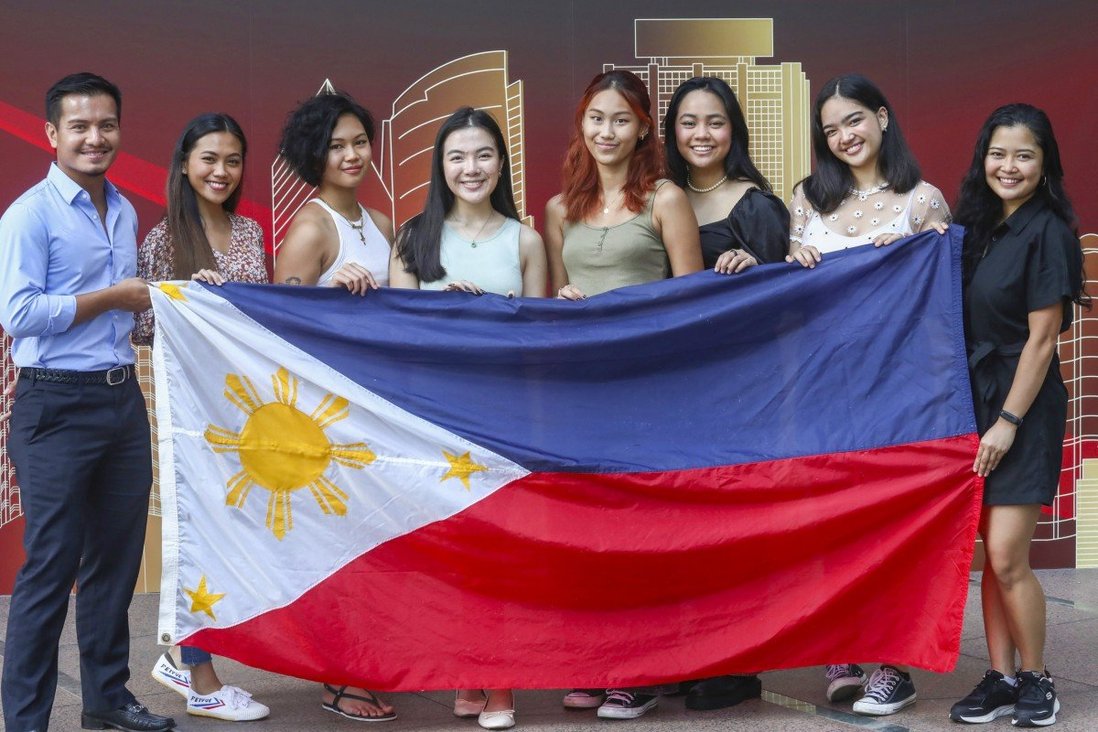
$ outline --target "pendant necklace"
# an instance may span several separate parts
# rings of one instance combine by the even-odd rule
[[[367,244],[364,233],[365,215],[360,209],[360,217],[357,222],[352,222],[344,215],[333,206],[322,198],[319,198],[333,211],[341,218],[358,234],[363,245]]]
[[[690,176],[689,171],[687,174],[687,186],[692,191],[701,194],[707,193],[717,189],[727,181],[728,177],[727,173],[713,185],[706,188],[699,188],[694,185]]]
[[[604,206],[602,212],[604,215],[608,215],[610,211],[610,206],[611,200],[604,200]],[[623,195],[623,191],[620,188],[619,190],[612,200],[616,201],[619,198]]]
[[[488,214],[488,217],[484,221],[470,242],[471,248],[477,248],[477,240],[478,239],[490,220],[494,217],[494,211]]]

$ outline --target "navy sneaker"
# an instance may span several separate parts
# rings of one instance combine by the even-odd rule
[[[597,716],[601,718],[614,719],[634,719],[643,715],[658,704],[659,697],[655,695],[636,693],[622,689],[612,689],[607,692],[606,701],[597,709]]]
[[[1052,725],[1056,722],[1056,713],[1061,709],[1052,680],[1046,672],[1042,674],[1032,671],[1020,671],[1017,676],[1019,683],[1012,724],[1019,727],[1040,727]]]
[[[955,722],[978,723],[986,723],[1014,712],[1018,689],[1004,680],[1004,674],[994,670],[988,670],[981,681],[969,695],[952,706],[949,717]]]
[[[861,691],[867,680],[866,676],[861,667],[855,664],[842,664],[840,665],[827,665],[826,670],[826,678],[829,683],[826,693],[827,699],[832,702],[841,701],[852,698]]]
[[[869,677],[864,696],[853,704],[853,711],[859,714],[877,716],[891,715],[916,702],[916,693],[914,684],[909,674],[889,665],[883,665]]]

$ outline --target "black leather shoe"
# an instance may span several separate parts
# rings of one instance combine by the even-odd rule
[[[663,696],[683,696],[689,693],[695,685],[701,681],[699,678],[690,680],[678,682],[677,689],[672,692],[665,692]]]
[[[138,702],[134,701],[121,708],[104,712],[83,712],[81,716],[82,729],[91,730],[115,729],[127,732],[160,732],[175,729],[175,721],[171,718],[153,714],[145,707]]]
[[[722,676],[704,680],[696,684],[685,697],[685,707],[694,710],[712,710],[730,707],[752,698],[759,698],[761,694],[761,680],[756,676]]]

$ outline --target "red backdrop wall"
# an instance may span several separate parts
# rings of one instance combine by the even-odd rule
[[[671,13],[665,0],[585,0],[581,2],[483,0],[479,2],[356,0],[267,0],[172,2],[58,0],[47,4],[6,0],[0,10],[0,209],[41,178],[53,156],[42,148],[43,92],[63,74],[88,69],[114,80],[124,92],[123,143],[134,182],[128,193],[138,210],[143,235],[163,214],[156,196],[173,142],[187,120],[203,111],[225,111],[240,120],[250,140],[244,195],[261,211],[271,209],[271,165],[282,120],[295,103],[315,93],[325,79],[353,94],[381,118],[389,117],[393,100],[426,72],[461,56],[497,49],[508,50],[508,78],[524,82],[526,209],[540,221],[546,200],[558,190],[559,170],[575,102],[589,79],[607,63],[627,66],[645,64],[634,55],[634,18],[773,18],[773,56],[758,63],[800,62],[813,91],[834,74],[857,70],[876,80],[894,104],[927,178],[953,200],[980,124],[994,106],[1022,100],[1046,108],[1054,122],[1083,232],[1098,232],[1098,201],[1091,178],[1098,162],[1093,132],[1098,110],[1098,68],[1093,59],[1092,5],[1085,0],[1062,0],[1056,3],[877,0],[872,2],[681,0]],[[19,561],[17,494],[9,492],[0,531],[0,592],[6,592]],[[1045,563],[1069,567],[1074,561],[1074,527],[1057,529],[1065,540]],[[1076,447],[1068,459],[1072,482],[1089,447],[1080,428]],[[377,184],[368,189],[365,204],[389,209]],[[1067,513],[1075,517],[1074,492]]]

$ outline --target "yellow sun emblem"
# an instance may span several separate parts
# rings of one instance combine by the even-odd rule
[[[186,301],[187,299],[182,290],[186,287],[186,283],[180,284],[169,282],[162,282],[157,287],[171,299],[179,301]]]
[[[299,383],[284,367],[271,377],[276,402],[262,403],[251,381],[246,376],[226,375],[225,397],[248,416],[240,433],[210,424],[204,436],[216,452],[238,452],[242,469],[227,482],[226,505],[242,508],[253,485],[257,485],[269,491],[266,525],[280,541],[293,527],[291,497],[294,491],[307,486],[324,514],[346,515],[348,495],[324,475],[333,460],[343,466],[360,469],[374,461],[376,456],[364,443],[332,444],[323,429],[349,416],[348,400],[328,393],[310,415],[296,408]]]

